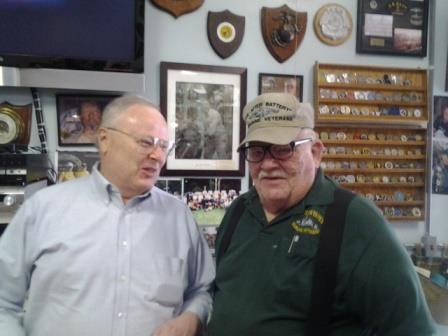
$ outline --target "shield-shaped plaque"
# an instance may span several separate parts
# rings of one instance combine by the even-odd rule
[[[239,47],[243,39],[245,28],[245,17],[236,15],[229,11],[226,10],[221,12],[208,12],[207,25],[207,31],[209,40],[212,47],[221,58],[226,58],[233,54]]]
[[[168,12],[176,18],[182,15],[193,11],[199,8],[203,4],[204,0],[152,0],[152,3],[161,9]]]
[[[293,10],[286,5],[281,6],[283,7],[271,8],[263,7],[261,11],[261,22],[263,38],[266,45],[269,51],[278,62],[282,63],[293,55],[300,45],[303,39],[306,30],[307,22],[307,12],[297,12]]]
[[[29,143],[31,122],[30,121],[32,108],[32,104],[20,106],[13,105],[7,102],[0,103],[0,145],[15,144],[28,145]]]

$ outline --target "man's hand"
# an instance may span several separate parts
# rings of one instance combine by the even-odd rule
[[[153,336],[193,336],[197,335],[201,327],[201,323],[197,315],[190,312],[186,312],[173,319],[168,321],[156,329]]]

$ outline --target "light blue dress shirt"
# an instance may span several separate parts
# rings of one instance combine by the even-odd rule
[[[22,205],[0,240],[0,336],[150,336],[156,327],[186,311],[195,313],[204,321],[210,312],[211,298],[208,291],[214,278],[214,266],[208,247],[197,226],[188,208],[183,202],[155,187],[150,192],[135,198],[124,204],[117,189],[102,176],[95,167],[92,175],[46,188],[38,192]]]

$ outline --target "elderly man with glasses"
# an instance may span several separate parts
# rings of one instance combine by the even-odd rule
[[[169,139],[166,121],[157,108],[145,99],[137,96],[124,96],[114,100],[105,108],[97,135],[100,162],[95,165],[91,175],[41,190],[23,204],[1,238],[0,247],[0,335],[15,336],[107,336],[195,336],[207,318],[211,305],[209,289],[214,277],[213,261],[208,248],[186,204],[154,186],[173,144]]]
[[[293,96],[285,93],[267,93],[257,97],[244,108],[243,116],[248,128],[247,136],[239,146],[239,151],[249,163],[249,169],[254,187],[233,202],[220,225],[216,242],[217,271],[215,283],[213,311],[208,327],[209,336],[264,336],[383,335],[435,335],[434,326],[412,263],[403,246],[399,243],[386,220],[374,205],[362,197],[342,189],[322,172],[320,165],[324,146],[314,132],[314,111],[310,105],[301,103]]]

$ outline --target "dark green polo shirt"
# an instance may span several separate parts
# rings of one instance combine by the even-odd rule
[[[320,231],[327,206],[332,203],[336,184],[319,171],[316,181],[305,199],[268,224],[255,189],[241,196],[245,203],[245,210],[240,219],[227,252],[223,255],[217,268],[216,289],[213,311],[209,326],[210,336],[296,336],[303,335],[309,307],[314,263]],[[333,320],[332,335],[362,335],[368,326],[375,327],[380,335],[435,335],[433,323],[422,293],[421,287],[408,254],[392,232],[388,224],[375,206],[364,198],[356,196],[349,206],[339,262],[335,298],[332,311]],[[217,252],[233,210],[232,206],[222,221],[217,239]]]

